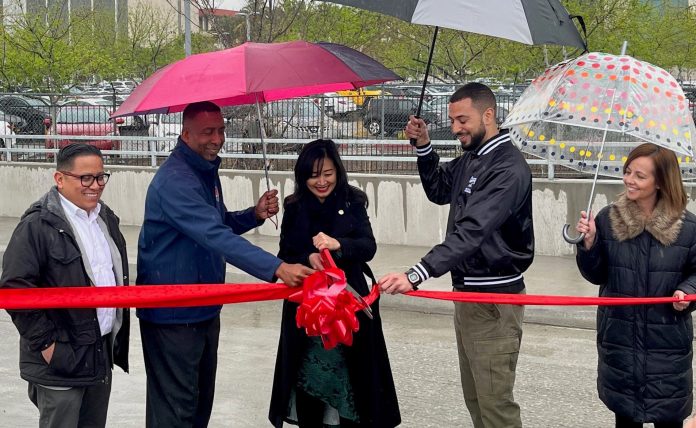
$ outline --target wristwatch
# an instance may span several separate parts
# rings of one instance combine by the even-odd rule
[[[422,279],[418,273],[414,268],[410,268],[409,270],[405,272],[406,275],[408,280],[412,286],[413,290],[418,290],[418,286],[422,283]]]

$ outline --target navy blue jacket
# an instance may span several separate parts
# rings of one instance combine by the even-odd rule
[[[239,235],[258,226],[253,208],[236,212],[227,212],[223,200],[218,170],[221,158],[209,163],[179,139],[178,144],[157,172],[147,191],[144,219],[138,243],[137,285],[211,283],[223,283],[225,279],[225,261],[258,278],[267,281],[275,281],[274,273],[282,262],[277,257],[255,246]],[[137,309],[137,316],[142,320],[163,324],[179,324],[201,322],[219,315],[221,306],[201,307],[176,308]]]

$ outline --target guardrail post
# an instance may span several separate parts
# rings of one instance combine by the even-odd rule
[[[385,132],[384,133],[385,123],[385,104],[386,100],[383,91],[378,98],[381,99],[380,114],[380,124],[381,122],[380,131],[380,137],[383,141],[384,140]]]
[[[554,179],[555,171],[554,169],[555,165],[553,161],[550,156],[551,155],[547,155],[548,163],[547,179]]]
[[[151,155],[150,153],[151,165],[152,167],[156,167],[156,157],[157,145],[157,141],[150,140],[149,143],[149,148]]]
[[[5,138],[4,144],[6,153],[6,161],[11,162],[12,162],[11,149],[11,145],[12,147],[14,138]]]
[[[320,138],[324,140],[325,114],[326,116],[325,103],[325,97],[326,96],[322,95],[321,100],[321,104],[320,111],[321,109],[320,124]]]

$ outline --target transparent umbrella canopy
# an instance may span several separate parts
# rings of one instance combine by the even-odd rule
[[[582,172],[593,173],[595,181],[598,175],[622,177],[623,165],[630,151],[641,143],[650,142],[672,150],[676,153],[684,179],[696,179],[696,167],[693,158],[693,140],[696,130],[683,90],[672,76],[661,68],[629,56],[600,53],[590,53],[569,61],[563,62],[548,69],[533,81],[520,98],[502,126],[510,129],[511,138],[524,152]],[[589,212],[594,191],[594,182],[588,205]],[[567,224],[563,234],[569,242],[575,243],[575,239],[567,239]]]

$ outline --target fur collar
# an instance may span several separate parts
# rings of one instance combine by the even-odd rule
[[[635,202],[628,199],[625,195],[625,193],[621,193],[618,200],[614,203],[609,212],[610,222],[614,238],[620,241],[622,241],[634,238],[641,234],[644,230],[648,232],[664,246],[669,246],[675,242],[682,228],[684,213],[682,213],[678,216],[671,216],[668,214],[663,201],[659,200],[654,209],[651,217],[647,218]]]

